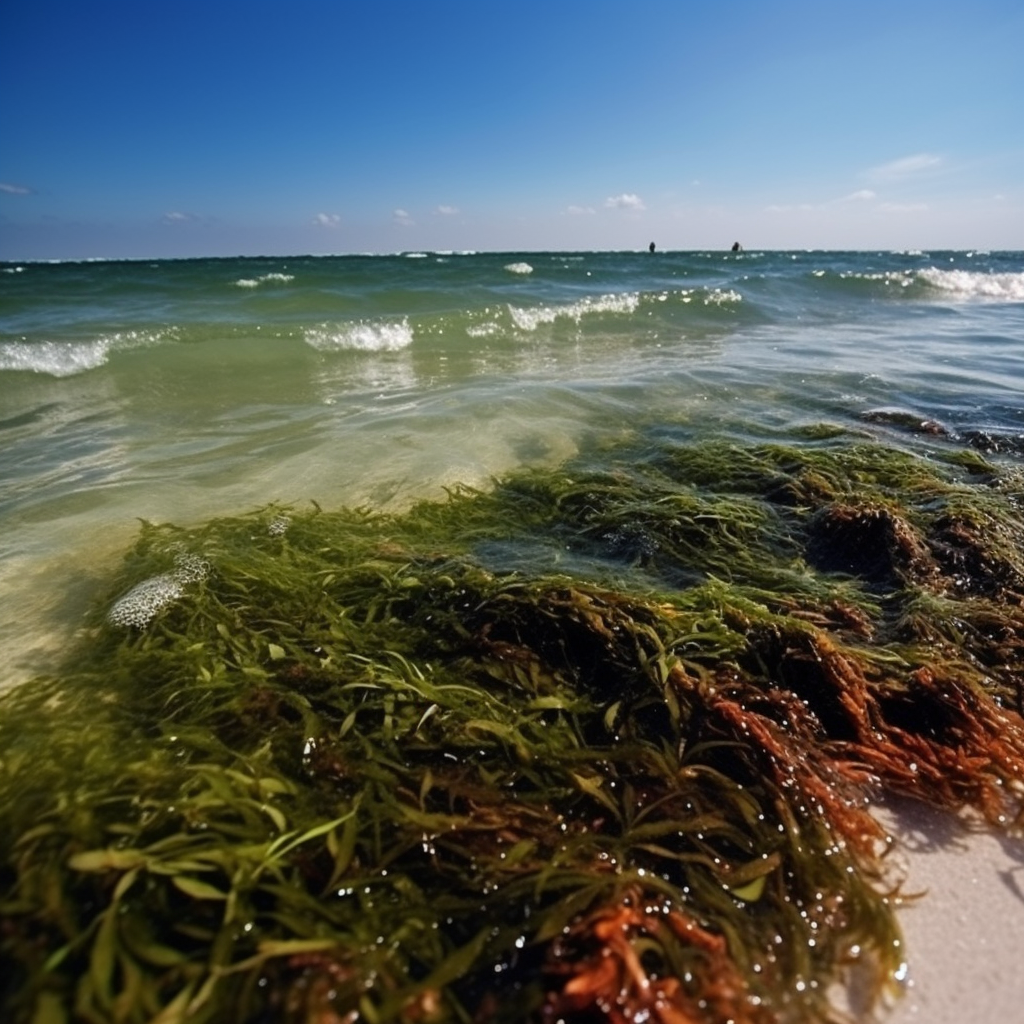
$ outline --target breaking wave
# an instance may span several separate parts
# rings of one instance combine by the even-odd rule
[[[916,297],[934,296],[937,291],[947,297],[956,297],[964,300],[979,299],[1010,302],[1024,301],[1024,272],[991,272],[929,267],[921,269],[903,269],[862,272],[843,272],[838,275],[839,280],[883,285],[886,289],[899,288]],[[813,271],[813,277],[826,277],[826,271]]]
[[[470,316],[474,321],[465,329],[468,335],[477,339],[503,335],[510,330],[531,333],[543,327],[563,323],[570,323],[580,327],[586,320],[608,317],[628,318],[659,306],[682,306],[729,307],[742,301],[742,294],[732,289],[704,288],[654,292],[630,292],[588,296],[570,303],[527,306],[507,305],[487,308]]]
[[[119,332],[84,341],[15,341],[0,343],[0,371],[24,371],[45,374],[59,378],[69,377],[95,369],[107,363],[111,351],[157,344],[174,335],[173,330],[165,331],[131,331]]]
[[[640,304],[640,293],[622,293],[591,297],[587,297],[566,305],[546,305],[523,308],[509,305],[508,310],[514,326],[524,331],[532,331],[543,325],[566,319],[578,323],[585,317],[596,314],[633,314]]]
[[[413,341],[413,332],[407,319],[393,322],[362,321],[344,324],[326,324],[304,329],[304,339],[307,344],[320,351],[339,351],[348,350],[374,352],[398,351],[409,347]]]
[[[1024,273],[994,273],[960,270],[943,270],[935,268],[927,268],[917,272],[918,278],[934,289],[966,298],[980,298],[1014,302],[1024,301]]]
[[[243,288],[256,288],[262,285],[275,283],[279,284],[284,283],[288,283],[294,280],[294,275],[277,272],[273,272],[264,274],[256,278],[240,278],[234,282],[236,286]]]

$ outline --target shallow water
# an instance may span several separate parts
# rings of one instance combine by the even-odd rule
[[[429,253],[376,257],[322,257],[1,265],[0,275],[0,643],[8,654],[1,672],[5,685],[44,670],[67,642],[103,576],[135,535],[138,519],[184,523],[276,502],[397,507],[460,482],[478,486],[519,465],[559,463],[583,451],[599,462],[602,443],[651,430],[694,439],[721,436],[745,440],[788,435],[796,428],[827,423],[924,451],[935,445],[991,443],[1016,460],[1024,438],[1024,253],[755,252],[751,253]]]

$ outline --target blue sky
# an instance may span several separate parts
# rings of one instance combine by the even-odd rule
[[[1024,248],[1024,5],[1018,0],[862,0],[619,0],[276,0],[0,0],[0,258],[13,259],[462,250],[619,249],[725,248],[738,239],[749,248]]]

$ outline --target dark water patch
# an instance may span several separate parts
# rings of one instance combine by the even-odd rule
[[[59,403],[48,403],[27,410],[19,414],[0,420],[0,431],[16,430],[23,427],[35,425],[45,421],[53,411],[59,408]]]

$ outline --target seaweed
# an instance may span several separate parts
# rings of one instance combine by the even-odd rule
[[[897,996],[908,968],[896,911],[904,898],[888,835],[871,810],[880,793],[901,793],[956,813],[971,807],[997,829],[1024,824],[1024,740],[1020,669],[1024,635],[1024,528],[1015,481],[996,464],[951,448],[929,459],[821,431],[798,445],[679,444],[661,439],[555,469],[515,472],[486,491],[461,488],[401,513],[271,507],[186,528],[145,524],[58,674],[17,687],[0,704],[0,1000],[10,1021],[474,1022],[734,1022],[841,1021],[834,990],[856,976],[879,1004]]]

